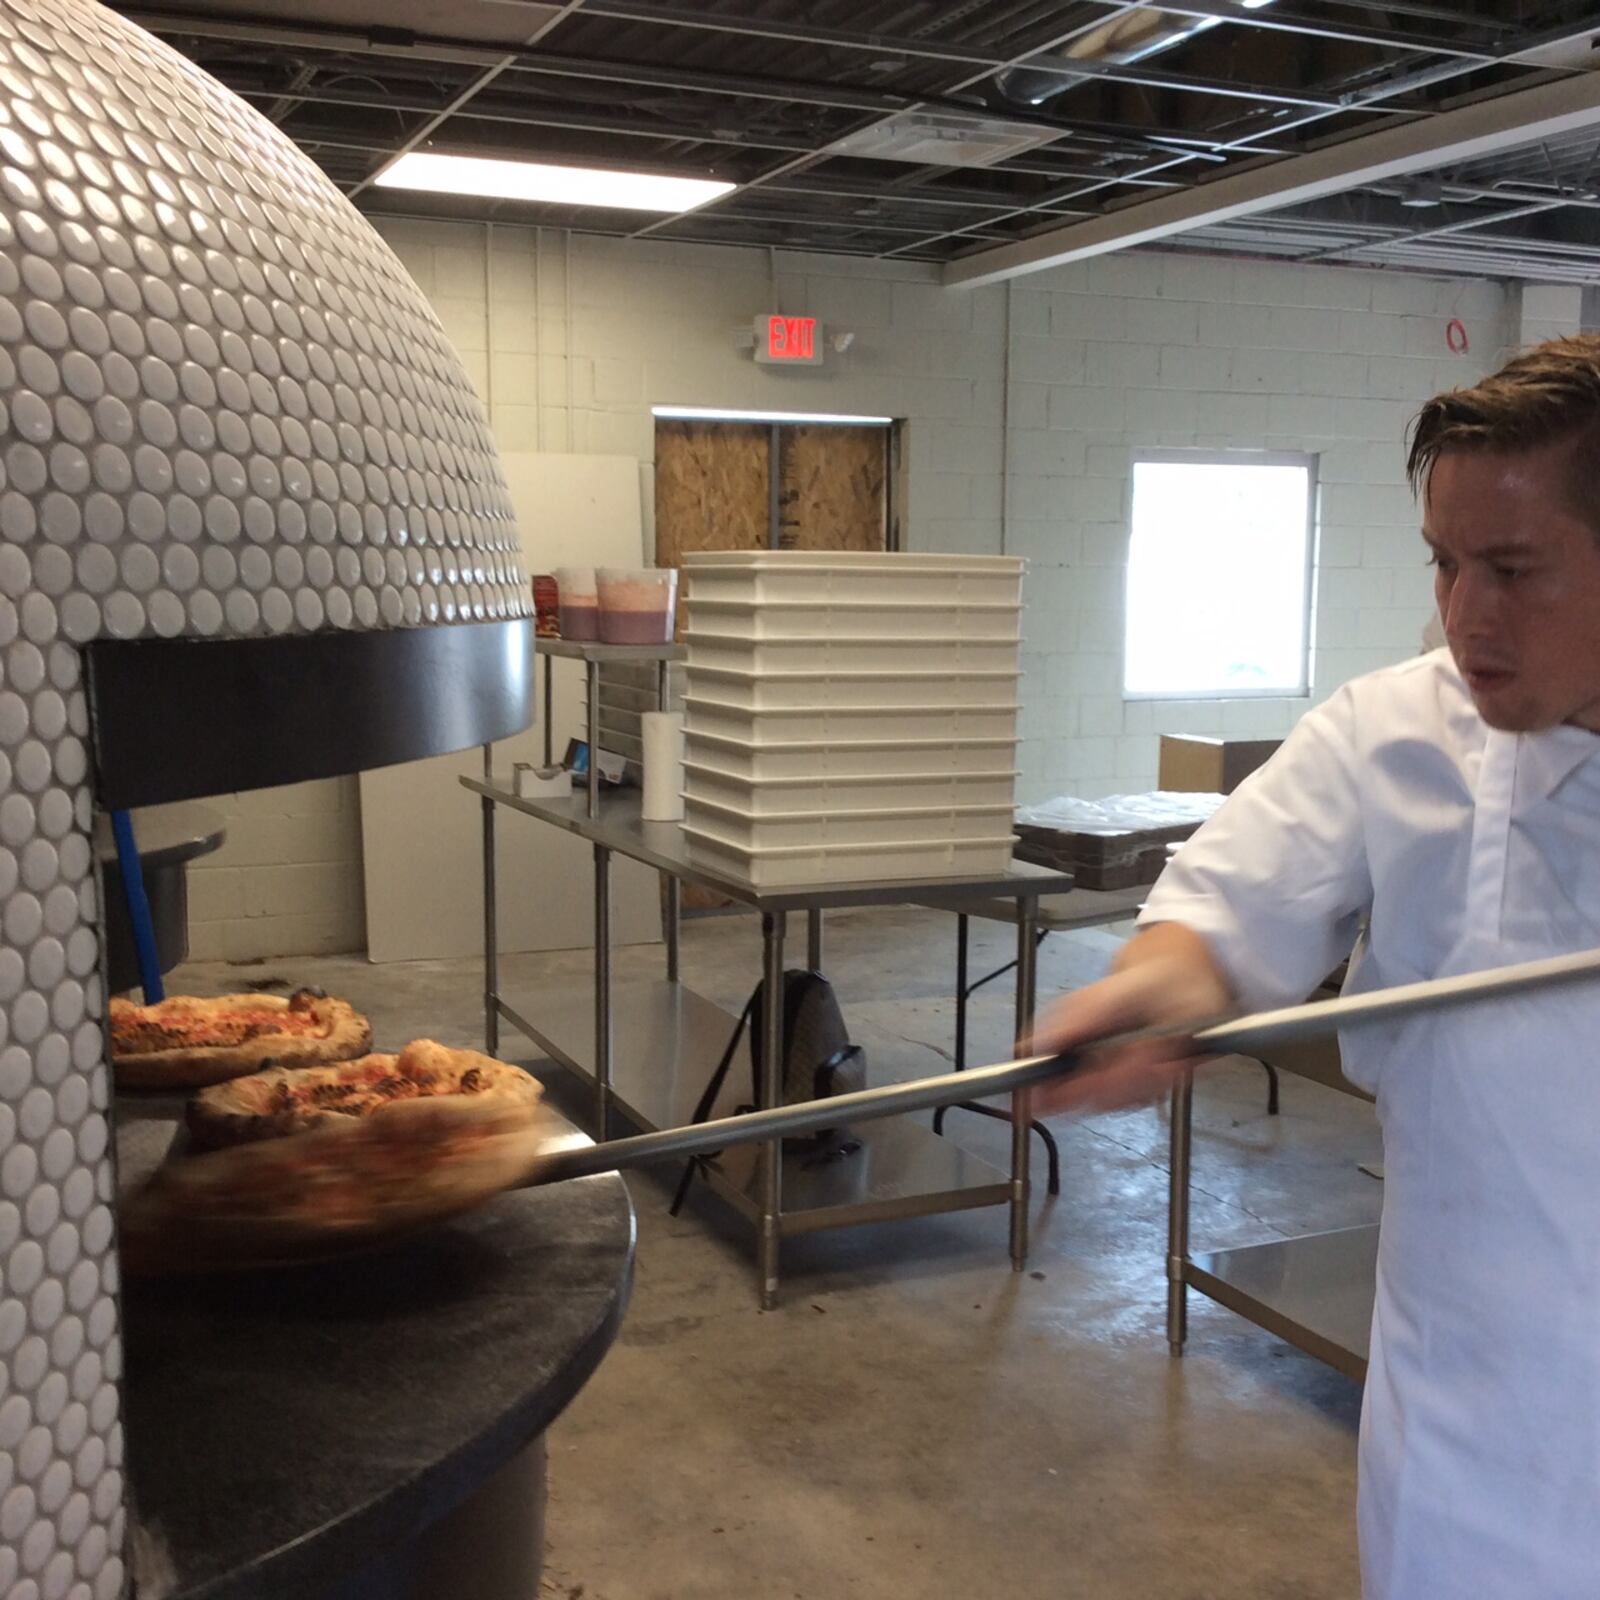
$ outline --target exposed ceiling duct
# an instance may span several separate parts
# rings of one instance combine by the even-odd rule
[[[445,7],[412,0],[165,0],[124,6],[270,116],[363,208],[702,242],[802,248],[878,258],[949,263],[1024,245],[1065,223],[1111,224],[1152,201],[1276,167],[1247,216],[1213,216],[1209,193],[1183,232],[1157,232],[1165,247],[1252,250],[1293,258],[1307,226],[1343,259],[1417,265],[1399,229],[1300,215],[1306,206],[1333,210],[1331,193],[1296,194],[1290,164],[1356,139],[1430,123],[1465,106],[1592,73],[1599,20],[1591,0],[1530,0],[1514,12],[1483,0],[1440,0],[1383,11],[1340,0],[1160,0],[1007,0],[953,6],[932,0],[573,0],[541,5],[472,0]],[[1468,226],[1431,237],[1429,269],[1455,256],[1463,269],[1598,274],[1582,162],[1564,155],[1561,177],[1540,183],[1543,214],[1519,213],[1547,128],[1506,124],[1463,188],[1451,155],[1371,183],[1380,200],[1406,176],[1425,198],[1437,182],[1446,216],[1410,208],[1402,216]],[[379,193],[373,175],[408,149],[719,179],[735,188],[699,209],[643,218],[567,205]],[[1514,180],[1522,199],[1501,199],[1500,179]]]
[[[992,86],[1002,100],[1037,107],[1049,102],[1083,80],[1085,74],[1070,71],[1072,64],[1134,65],[1217,26],[1223,19],[1218,16],[1184,16],[1146,6],[1129,6],[1071,42],[1048,69],[1035,62],[1006,69],[995,76]]]
[[[981,252],[948,265],[944,276],[947,283],[977,285],[1142,243],[1152,243],[1213,223],[1222,223],[1474,159],[1489,157],[1519,137],[1556,138],[1600,127],[1600,75],[1580,75],[1440,113],[1430,121],[1394,127],[1276,163],[1269,163],[1131,206],[1106,216],[1049,230],[1023,242]]]

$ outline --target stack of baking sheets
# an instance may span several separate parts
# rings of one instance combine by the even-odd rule
[[[685,828],[695,858],[757,885],[992,873],[1004,868],[1013,851],[1022,561],[1003,557],[760,551],[687,555]]]
[[[1017,811],[1018,857],[1073,874],[1076,886],[1086,889],[1117,889],[1155,882],[1163,870],[1173,845],[1190,837],[1221,805],[1224,797],[1214,793],[1159,791],[1133,795],[1113,795],[1096,801],[1065,796]]]

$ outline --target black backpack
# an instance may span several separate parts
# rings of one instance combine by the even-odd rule
[[[782,1033],[783,1051],[779,1080],[782,1104],[789,1105],[852,1092],[866,1087],[865,1050],[851,1042],[834,989],[822,973],[792,969],[784,974]],[[764,1028],[764,983],[759,983],[744,1008],[722,1056],[693,1112],[692,1123],[706,1121],[720,1093],[745,1029],[750,1028],[751,1102],[736,1108],[740,1112],[754,1109],[760,1098]],[[843,1128],[831,1128],[809,1135],[784,1139],[784,1150],[800,1151],[817,1160],[842,1158],[860,1147]],[[698,1165],[709,1156],[688,1162],[671,1206],[671,1214],[677,1215]]]

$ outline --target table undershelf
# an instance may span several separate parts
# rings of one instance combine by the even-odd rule
[[[683,985],[662,979],[618,985],[612,992],[612,1104],[636,1126],[647,1131],[687,1124],[738,1019]],[[594,1002],[587,987],[577,994],[500,997],[499,1014],[553,1059],[591,1085],[594,1081]],[[742,1043],[740,1057],[731,1068],[712,1115],[730,1115],[736,1104],[750,1099],[747,1044]]]
[[[785,1151],[780,1232],[787,1236],[841,1226],[1005,1203],[1010,1197],[1008,1175],[908,1116],[869,1122],[851,1131],[861,1148],[845,1156],[819,1159],[811,1152]],[[643,1131],[687,1125],[737,1019],[685,986],[662,979],[620,985],[613,991],[612,1102],[619,1114]],[[546,1054],[590,1085],[594,1083],[594,999],[587,989],[576,996],[501,996],[498,1013]],[[704,1174],[709,1187],[748,1218],[759,1218],[758,1145],[732,1148],[708,1164]],[[727,1115],[751,1099],[749,1035],[745,1035],[712,1114]]]
[[[1192,1255],[1186,1270],[1187,1284],[1359,1382],[1366,1376],[1375,1286],[1378,1227],[1372,1224]]]

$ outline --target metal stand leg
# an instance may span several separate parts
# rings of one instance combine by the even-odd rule
[[[486,796],[482,800],[482,832],[485,977],[484,982],[485,1054],[497,1056],[499,1043],[495,820],[495,803]],[[492,746],[486,743],[483,748],[485,782],[491,781]]]
[[[1278,1116],[1280,1109],[1280,1084],[1278,1070],[1269,1063],[1260,1062],[1269,1080],[1267,1110],[1269,1116]]]
[[[587,738],[589,753],[587,787],[588,814],[591,819],[599,814],[599,667],[597,662],[586,662],[587,682]]]
[[[553,765],[553,742],[554,738],[553,717],[553,684],[554,658],[546,655],[543,659],[544,763],[546,767]]]
[[[969,918],[964,914],[958,914],[956,1015],[953,1071],[960,1072],[966,1069],[967,1012],[971,994],[981,987],[1019,966],[1015,960],[974,982],[968,981]],[[1031,1124],[1032,1132],[1040,1137],[1046,1148],[1048,1167],[1047,1190],[1052,1197],[1060,1194],[1060,1158],[1058,1145],[1052,1132],[1044,1123],[1034,1120]],[[937,1108],[932,1122],[933,1132],[943,1136],[945,1115],[949,1110],[957,1109],[999,1120],[1011,1121],[1010,1113],[974,1102],[961,1102]],[[1032,942],[1035,951],[1043,942],[1049,930],[1038,928]],[[1029,984],[1035,983],[1030,966]],[[1019,972],[1019,987],[1023,980]]]
[[[1011,1106],[1012,1136],[1010,1250],[1013,1267],[1018,1272],[1025,1268],[1028,1250],[1030,1134],[1029,1097],[1025,1094],[1015,1094]],[[1019,900],[1016,1002],[1017,1049],[1025,1052],[1029,1049],[1036,998],[1036,936],[1037,900],[1030,898]]]
[[[1189,1176],[1191,1145],[1192,1080],[1188,1075],[1173,1089],[1171,1101],[1171,1144],[1169,1190],[1169,1230],[1167,1258],[1167,1335],[1172,1356],[1182,1356],[1186,1337],[1186,1274],[1189,1250]]]
[[[807,966],[809,971],[818,972],[822,971],[824,944],[824,912],[820,909],[813,909],[808,912],[807,931]]]
[[[783,1047],[783,988],[786,912],[763,912],[763,978],[764,990],[762,1056],[761,1107],[774,1107],[781,1102],[781,1059]],[[780,1251],[782,1140],[764,1142],[760,1150],[760,1207],[758,1253],[761,1308],[772,1309],[776,1303],[779,1279]]]
[[[604,1142],[608,1134],[612,1068],[611,963],[609,875],[610,850],[596,843],[593,848],[594,860],[595,1034],[595,1103],[594,1138]]]
[[[676,877],[664,873],[660,876],[663,887],[663,903],[664,934],[666,949],[666,978],[674,983],[679,979],[681,903],[680,883]],[[670,700],[670,663],[663,659],[657,666],[657,705],[661,712],[669,711]]]
[[[664,892],[663,916],[666,963],[666,979],[671,982],[678,982],[680,966],[681,898],[681,886],[678,878],[664,872],[661,876]]]
[[[965,913],[958,915],[957,962],[957,981],[958,987],[954,1070],[965,1070],[966,1065],[968,1006],[971,994],[969,957],[970,919]]]
[[[969,967],[969,917],[964,912],[957,916],[957,967],[954,1053],[953,1071],[964,1071],[966,1066],[967,1011],[970,992],[968,977]],[[948,1107],[942,1106],[935,1111],[932,1125],[934,1133],[942,1136],[944,1120]]]

